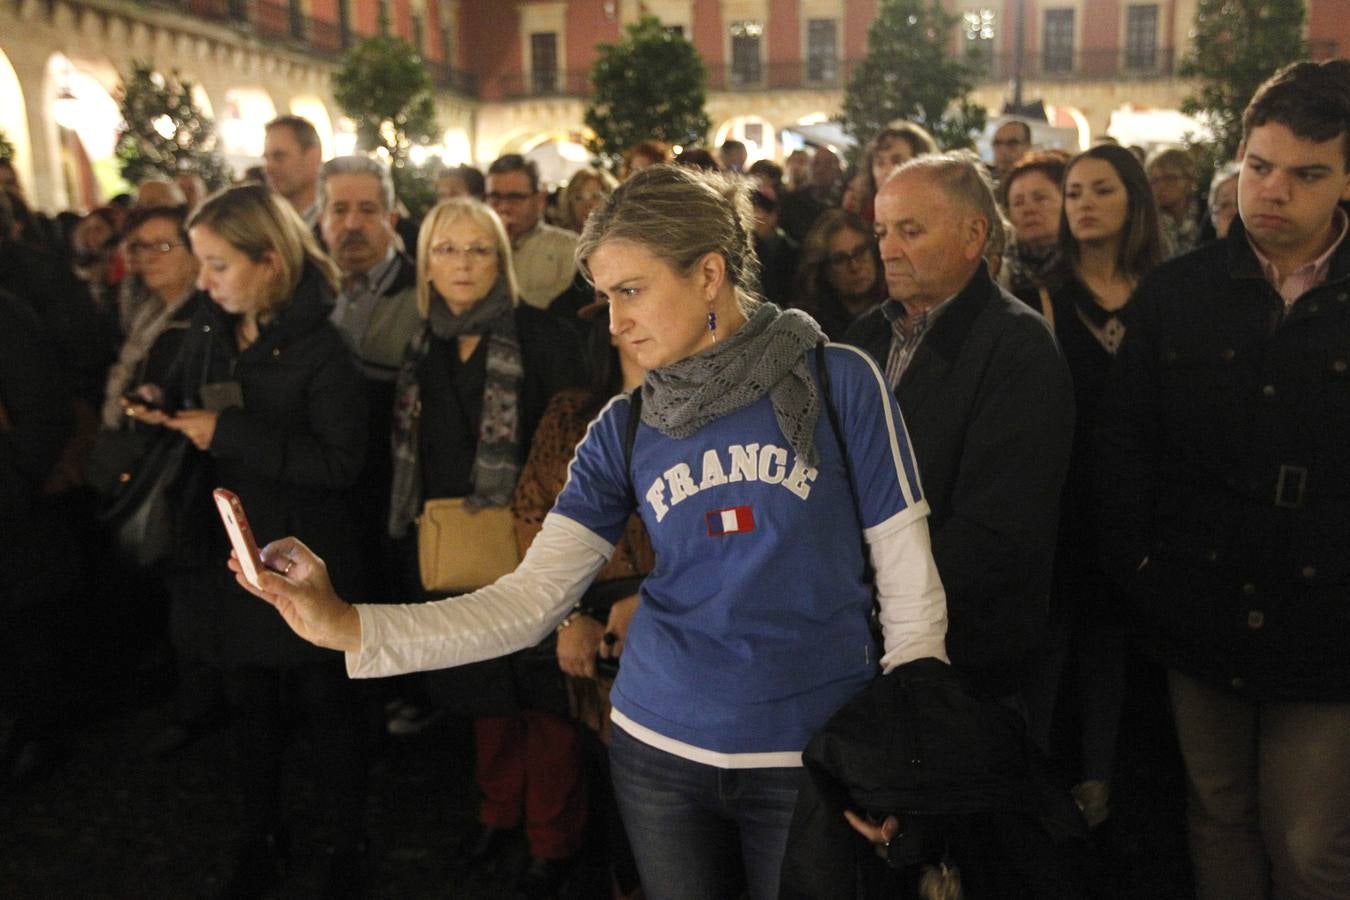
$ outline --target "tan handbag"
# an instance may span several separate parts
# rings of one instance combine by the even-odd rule
[[[486,507],[475,511],[465,506],[464,498],[439,498],[428,500],[417,520],[419,565],[422,584],[427,591],[461,593],[490,584],[516,568],[521,558],[511,511],[508,507]]]

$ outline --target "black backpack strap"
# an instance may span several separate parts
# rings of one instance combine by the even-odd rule
[[[815,352],[823,402],[834,434],[841,451],[845,473],[854,501],[853,505],[861,533],[863,526],[860,509],[857,504],[859,495],[852,471],[847,446],[836,406],[833,401],[829,371],[826,362],[825,341],[816,344]],[[864,558],[868,558],[865,552]]]
[[[630,392],[628,396],[630,409],[624,439],[624,453],[625,471],[629,473],[630,482],[631,484],[631,473],[632,455],[642,411],[642,388],[640,384]]]
[[[875,577],[865,539],[862,535],[864,528],[861,512],[858,502],[860,498],[852,471],[847,446],[836,406],[833,401],[829,371],[826,362],[825,341],[816,344],[815,353],[823,403],[842,456],[843,467],[852,497],[852,504],[858,524],[867,581],[872,582]],[[873,625],[879,632],[879,623],[875,620],[880,608],[874,594],[873,607]]]
[[[837,411],[832,398],[831,381],[826,362],[825,341],[820,341],[815,346],[815,354],[824,405],[837,442],[842,452],[845,463],[845,470],[850,486],[856,496],[856,488],[848,461],[847,447],[844,438]]]

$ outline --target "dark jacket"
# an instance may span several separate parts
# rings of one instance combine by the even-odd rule
[[[457,357],[456,341],[432,337],[427,354],[418,365],[418,377],[422,384],[421,446],[417,449],[422,458],[426,497],[463,496],[472,492],[472,467],[478,439],[488,342],[483,340],[468,361],[448,367],[446,361]],[[518,410],[520,465],[524,465],[534,433],[551,398],[561,390],[585,385],[586,374],[577,333],[553,315],[522,303],[513,310],[523,370]],[[428,459],[425,451],[433,447],[443,451],[454,449],[454,458]],[[464,408],[457,407],[449,395],[458,392]],[[445,403],[432,402],[437,395],[447,398]]]
[[[54,344],[35,311],[25,299],[0,288],[0,518],[0,552],[7,563],[0,567],[0,615],[51,600],[78,557],[71,556],[73,543],[51,498],[42,497],[42,488],[74,428],[70,395]],[[11,645],[4,642],[6,656]]]
[[[834,715],[803,752],[804,771],[789,835],[782,875],[782,898],[794,900],[850,900],[856,896],[902,898],[923,864],[945,859],[960,870],[964,897],[973,900],[1016,897],[1070,897],[1077,896],[1052,842],[1086,834],[1066,793],[1051,786],[1040,774],[1037,757],[1018,714],[997,702],[968,697],[948,667],[935,659],[916,659],[877,679]],[[845,821],[846,808],[880,819],[895,814],[902,829],[886,848],[893,871],[877,863],[871,848]]]
[[[101,405],[107,368],[114,361],[121,337],[115,324],[100,315],[89,296],[87,287],[76,279],[68,267],[56,255],[41,248],[0,239],[0,289],[7,290],[27,301],[37,314],[55,344],[66,382],[74,397],[96,410]]]
[[[420,326],[416,306],[416,265],[411,258],[400,254],[397,268],[372,316],[365,343],[367,349],[357,348],[356,355],[363,370],[367,416],[366,459],[356,484],[349,495],[362,559],[361,586],[351,599],[356,602],[396,602],[402,599],[396,586],[401,577],[387,533],[388,510],[393,468],[390,438],[397,362],[412,332],[409,328],[410,317],[414,330]],[[388,356],[394,345],[401,342],[403,346],[390,358],[392,366],[366,355],[374,347],[381,356]]]
[[[431,365],[444,369],[444,361],[457,353],[456,341],[433,338],[428,352],[419,365],[423,401],[420,454],[423,458],[427,497],[468,495],[472,489],[472,467],[480,420],[487,340],[481,341],[470,362],[456,367],[456,374],[464,383],[441,384],[440,395],[448,397],[450,391],[460,391],[465,411],[434,403],[425,377]],[[526,652],[429,673],[428,684],[433,700],[457,713],[476,715],[515,715],[525,706],[551,708],[545,699],[563,696],[562,682],[552,654],[545,654],[546,665],[538,665],[539,653]],[[520,303],[514,313],[523,371],[519,403],[520,465],[525,464],[534,435],[550,400],[558,391],[583,385],[587,379],[577,332],[554,315]],[[437,476],[425,466],[427,447],[458,448],[453,459],[440,460]],[[552,711],[565,713],[565,699],[561,708],[553,707]],[[437,482],[443,490],[433,493]]]
[[[1018,691],[1026,662],[1044,641],[1059,502],[1070,452],[1073,430],[1073,395],[1067,366],[1044,320],[995,284],[982,266],[926,332],[896,391],[931,510],[929,521],[934,558],[947,595],[949,623],[946,641],[949,657],[970,688],[981,694],[1004,695]],[[863,348],[884,368],[893,332],[880,306],[851,326],[844,341]]]
[[[1166,665],[1253,699],[1345,701],[1350,698],[1350,475],[1350,241],[1337,249],[1327,282],[1305,294],[1288,310],[1266,279],[1237,219],[1228,237],[1164,264],[1143,281],[1133,302],[1134,315],[1102,401],[1099,483],[1104,557],[1108,573],[1126,588],[1148,644]]]
[[[1103,572],[1098,550],[1100,543],[1094,476],[1098,466],[1096,432],[1103,389],[1114,359],[1087,326],[1078,311],[1079,304],[1088,308],[1096,303],[1089,289],[1071,273],[1056,276],[1056,285],[1048,290],[1053,310],[1055,334],[1072,376],[1075,402],[1075,428],[1073,450],[1063,490],[1052,600],[1057,616],[1104,618],[1118,623],[1123,617],[1118,597]],[[1036,290],[1016,295],[1039,313],[1041,302]]]
[[[179,531],[195,558],[224,567],[229,545],[210,499],[210,490],[219,485],[239,495],[259,545],[295,534],[326,560],[339,595],[352,589],[356,556],[346,495],[363,465],[366,437],[365,390],[362,377],[346,341],[328,319],[332,295],[317,270],[307,265],[295,294],[251,346],[239,353],[233,331],[238,319],[213,303],[205,304],[194,319],[168,391],[180,405],[200,406],[202,383],[239,382],[244,404],[221,410],[208,454],[197,454],[181,480],[184,513]],[[296,638],[275,611],[225,579],[217,610],[203,605],[204,614],[218,615],[225,663],[280,666],[338,657]]]

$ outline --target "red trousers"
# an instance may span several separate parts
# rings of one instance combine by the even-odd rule
[[[579,851],[588,806],[582,769],[580,741],[575,725],[570,720],[546,712],[526,711],[516,716],[475,719],[476,754],[476,780],[482,795],[480,821],[488,827],[515,828],[523,819],[531,856],[546,859],[566,859]]]

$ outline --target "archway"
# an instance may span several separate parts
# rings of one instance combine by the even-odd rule
[[[856,143],[827,112],[819,111],[801,117],[794,123],[783,128],[778,134],[784,159],[795,150],[824,147],[841,156]]]
[[[1183,146],[1189,138],[1207,141],[1211,135],[1210,129],[1202,120],[1182,113],[1177,109],[1158,108],[1126,103],[1111,112],[1105,133],[1124,146],[1140,146],[1150,153],[1159,148],[1171,146]]]
[[[0,49],[0,129],[13,148],[12,164],[17,172],[21,183],[27,191],[31,192],[33,183],[33,167],[31,141],[28,128],[26,102],[17,74],[4,51]],[[33,198],[30,192],[29,197],[31,203]]]
[[[341,116],[335,124],[333,135],[333,156],[345,156],[357,154],[358,137],[355,122],[347,116]]]
[[[226,92],[224,109],[217,123],[221,140],[223,155],[236,174],[240,174],[250,166],[258,164],[263,152],[264,128],[267,122],[276,117],[276,109],[270,96],[260,88],[252,87],[229,88]]]
[[[741,115],[726,121],[716,130],[713,145],[714,150],[730,139],[738,140],[745,144],[747,151],[747,164],[752,163],[759,159],[775,159],[779,157],[779,141],[774,126],[767,120],[757,115]]]
[[[454,166],[472,163],[472,147],[468,131],[462,127],[455,127],[446,130],[442,137],[442,145],[445,149],[441,159],[446,165]]]
[[[566,182],[578,171],[590,167],[591,155],[582,142],[585,138],[579,132],[557,131],[537,135],[521,143],[521,152],[526,158],[535,162],[539,169],[541,183],[548,186],[555,187]]]
[[[326,105],[318,98],[311,95],[293,98],[290,104],[290,112],[295,115],[302,116],[313,124],[319,135],[323,158],[328,159],[336,155],[334,141],[334,127]]]
[[[56,53],[48,59],[43,90],[43,108],[49,111],[52,134],[50,144],[53,149],[52,170],[58,173],[58,196],[69,208],[86,209],[98,204],[105,198],[126,189],[114,152],[122,125],[122,117],[117,104],[96,72],[103,67]]]
[[[208,93],[201,83],[195,79],[189,78],[188,80],[193,82],[191,93],[192,100],[200,111],[215,122],[215,113],[214,108]]]

